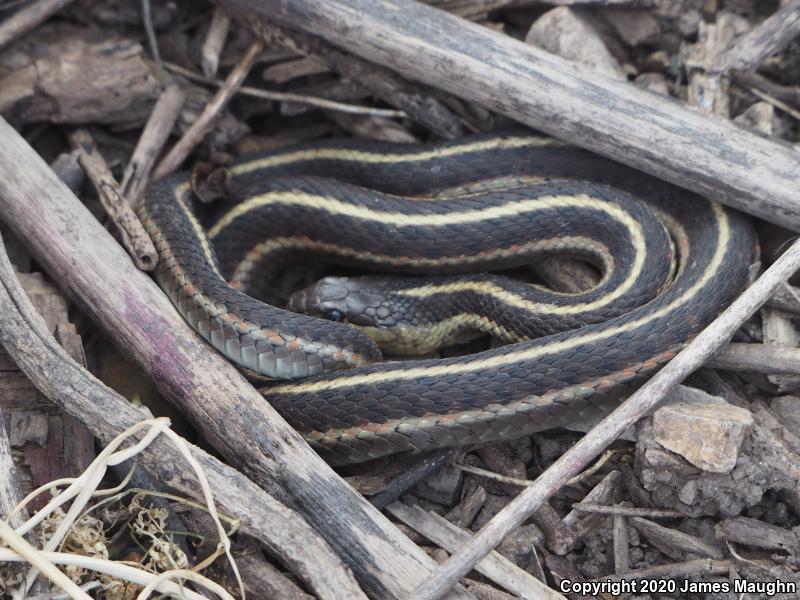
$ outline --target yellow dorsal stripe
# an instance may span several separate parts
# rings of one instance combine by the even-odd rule
[[[346,216],[367,221],[377,222],[398,227],[411,227],[416,226],[441,227],[450,225],[474,223],[494,219],[513,217],[528,213],[572,207],[605,212],[622,224],[635,223],[638,228],[638,222],[634,219],[619,205],[583,194],[571,195],[547,195],[536,198],[522,199],[482,208],[436,214],[410,214],[374,209],[345,202],[333,197],[317,195],[296,190],[290,191],[271,192],[253,197],[237,206],[226,214],[208,233],[211,238],[219,237],[220,232],[240,217],[245,217],[255,209],[270,205],[300,206],[322,211],[335,216]]]
[[[549,138],[530,136],[521,137],[499,138],[414,152],[383,153],[335,147],[299,150],[252,160],[232,167],[231,172],[235,175],[245,174],[261,169],[270,168],[292,163],[326,159],[342,161],[375,164],[420,162],[440,158],[444,158],[494,149],[511,149],[525,147],[537,147],[551,145],[563,145],[563,143]]]

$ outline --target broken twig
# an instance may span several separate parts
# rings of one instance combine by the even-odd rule
[[[264,49],[264,42],[257,38],[251,45],[235,68],[230,73],[223,84],[192,125],[158,165],[153,176],[157,180],[163,178],[178,169],[191,152],[202,140],[211,129],[236,91],[240,87],[256,60]]]
[[[30,31],[69,4],[74,0],[36,0],[36,1],[19,10],[0,24],[0,48],[4,47],[12,41]]]
[[[735,40],[732,46],[716,58],[711,66],[710,71],[724,74],[733,69],[744,71],[752,71],[759,67],[767,57],[781,50],[800,34],[800,0],[792,0],[780,8],[758,26]]]
[[[94,143],[93,139],[86,129],[78,129],[69,135],[74,148],[80,151],[78,160],[95,187],[104,209],[118,230],[123,244],[139,268],[146,271],[154,269],[158,259],[156,251],[150,238],[130,205],[123,196],[120,187]]]

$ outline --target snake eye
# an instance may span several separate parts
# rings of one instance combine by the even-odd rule
[[[324,313],[325,318],[331,321],[338,322],[342,321],[344,316],[342,312],[337,309],[327,309]]]

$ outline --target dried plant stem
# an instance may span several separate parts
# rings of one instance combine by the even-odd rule
[[[12,41],[30,31],[53,15],[74,0],[38,0],[19,10],[0,24],[0,48],[4,47]]]
[[[43,574],[64,591],[74,600],[91,600],[91,597],[82,590],[62,572],[58,570],[52,562],[45,557],[4,521],[0,520],[0,539],[8,546],[10,550],[0,549],[0,561],[12,561],[17,557],[34,566],[35,570]],[[6,553],[12,556],[5,557]]]
[[[223,49],[230,25],[230,20],[227,14],[221,7],[216,7],[213,14],[212,20],[205,38],[201,51],[201,66],[206,77],[213,79],[216,75],[219,63],[220,55]]]
[[[165,177],[178,169],[191,152],[202,140],[211,129],[236,91],[240,87],[256,60],[264,49],[264,42],[258,37],[251,45],[235,68],[234,68],[218,91],[205,107],[197,119],[159,164],[153,176],[156,180]]]
[[[155,574],[117,562],[85,556],[58,552],[39,552],[41,558],[51,564],[56,564],[64,566],[74,566],[126,580],[139,585],[146,585],[156,578]],[[155,589],[166,594],[173,594],[179,597],[184,597],[188,600],[209,600],[204,596],[191,590],[182,587],[171,581],[161,581]],[[28,558],[12,549],[0,548],[0,562],[28,562]],[[71,597],[91,600],[91,597],[78,590],[83,595]]]
[[[275,101],[301,103],[328,110],[356,114],[376,116],[390,118],[402,118],[406,116],[403,111],[362,106],[294,93],[273,91],[245,86],[239,86],[237,93],[248,96]],[[165,68],[188,79],[214,86],[221,87],[224,83],[198,74],[172,63],[164,63]]]
[[[737,39],[731,47],[716,58],[709,71],[725,73],[733,69],[748,71],[754,70],[760,66],[767,57],[781,50],[800,34],[800,0],[792,0],[780,8],[759,25]]]
[[[14,507],[18,505],[21,500],[22,496],[18,478],[12,456],[10,442],[6,429],[3,425],[4,421],[2,411],[0,411],[0,520],[5,520],[15,527],[19,526],[23,520],[23,516],[14,513]]]
[[[179,86],[174,84],[167,87],[157,101],[140,136],[138,143],[125,170],[121,184],[122,189],[125,196],[134,208],[138,205],[150,180],[151,173],[156,160],[174,127],[185,99],[185,94]]]
[[[132,208],[123,196],[119,185],[96,147],[92,138],[86,129],[78,129],[70,134],[71,143],[80,153],[78,157],[79,162],[94,185],[104,209],[118,230],[123,244],[141,270],[153,270],[157,262],[157,254],[152,242]]]

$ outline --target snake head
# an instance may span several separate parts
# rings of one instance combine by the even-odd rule
[[[363,327],[387,328],[394,325],[393,312],[387,305],[385,290],[381,283],[381,278],[373,277],[326,277],[312,285],[291,295],[287,307],[291,311],[333,321],[340,321]]]

